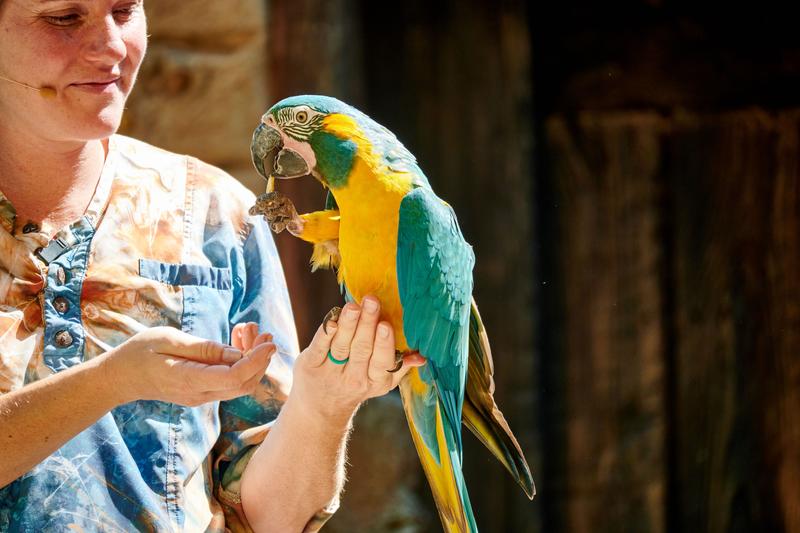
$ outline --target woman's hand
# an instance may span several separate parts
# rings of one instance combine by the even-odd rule
[[[425,359],[416,354],[405,356],[400,370],[394,374],[387,371],[395,369],[395,340],[390,323],[379,322],[380,312],[378,301],[373,297],[364,297],[362,307],[348,302],[338,320],[318,329],[310,345],[298,357],[294,366],[293,383],[289,396],[265,439],[252,456],[241,478],[241,499],[244,511],[251,526],[257,531],[300,531],[320,509],[335,508],[344,482],[344,465],[347,439],[353,415],[363,401],[386,393],[395,387],[411,368],[425,364]],[[234,345],[242,338],[242,348],[258,342],[257,330],[245,328],[232,336]],[[341,365],[327,358],[330,349],[332,358],[340,360]]]
[[[379,322],[380,304],[376,298],[369,296],[363,298],[361,306],[351,303],[345,305],[338,320],[318,329],[310,345],[298,357],[294,371],[294,383],[288,401],[295,401],[307,411],[334,420],[349,420],[360,404],[367,399],[383,395],[395,388],[411,368],[425,365],[425,359],[417,354],[405,356],[401,370],[393,373],[388,372],[395,368],[395,340],[392,326],[387,322]],[[328,358],[328,349],[334,359],[347,361],[342,364],[337,364]]]
[[[276,349],[269,335],[261,336],[261,342],[243,355],[241,350],[215,342],[202,339],[169,327],[155,327],[135,335],[124,343],[104,354],[103,368],[107,378],[119,395],[117,399],[120,404],[140,399],[157,400],[188,406],[194,406],[217,400],[225,400],[252,393],[263,375],[271,357]]]
[[[247,323],[240,323],[235,325],[231,333],[231,345],[242,352],[246,352],[263,343],[271,342],[273,338],[271,334],[267,333],[259,333],[257,324],[252,321]]]

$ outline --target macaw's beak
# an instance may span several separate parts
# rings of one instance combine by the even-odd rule
[[[308,175],[310,172],[307,164],[301,155],[295,151],[288,148],[284,148],[280,133],[277,129],[262,123],[255,129],[251,145],[251,154],[253,162],[260,175],[267,179],[272,175],[277,178],[294,178]]]

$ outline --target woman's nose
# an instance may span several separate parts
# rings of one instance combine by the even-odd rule
[[[112,65],[114,65],[122,61],[127,56],[127,48],[123,36],[123,30],[112,15],[108,15],[99,23],[94,26],[85,48],[85,57],[91,61]]]

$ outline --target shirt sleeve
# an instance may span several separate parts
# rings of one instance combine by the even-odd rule
[[[294,322],[283,272],[272,236],[263,220],[252,218],[241,249],[232,261],[234,281],[234,295],[229,317],[231,326],[244,322],[257,322],[260,331],[272,333],[277,349],[255,393],[220,403],[221,434],[215,446],[213,462],[214,491],[224,510],[227,529],[232,532],[251,531],[244,514],[240,496],[241,476],[257,447],[266,437],[291,389],[293,363],[299,352]],[[305,527],[304,532],[317,532],[338,508],[338,497],[331,505],[315,514]]]

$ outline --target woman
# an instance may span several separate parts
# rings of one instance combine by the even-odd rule
[[[355,410],[365,399],[389,392],[410,367],[425,363],[419,356],[407,358],[403,370],[393,375],[394,341],[390,326],[378,323],[378,301],[367,297],[361,307],[348,303],[339,321],[318,330],[310,346],[299,355],[287,294],[273,242],[263,223],[246,215],[254,198],[225,173],[191,158],[175,155],[115,134],[146,49],[146,22],[141,0],[0,0],[0,251],[0,530],[199,530],[316,531],[337,506],[342,483],[345,440]]]

